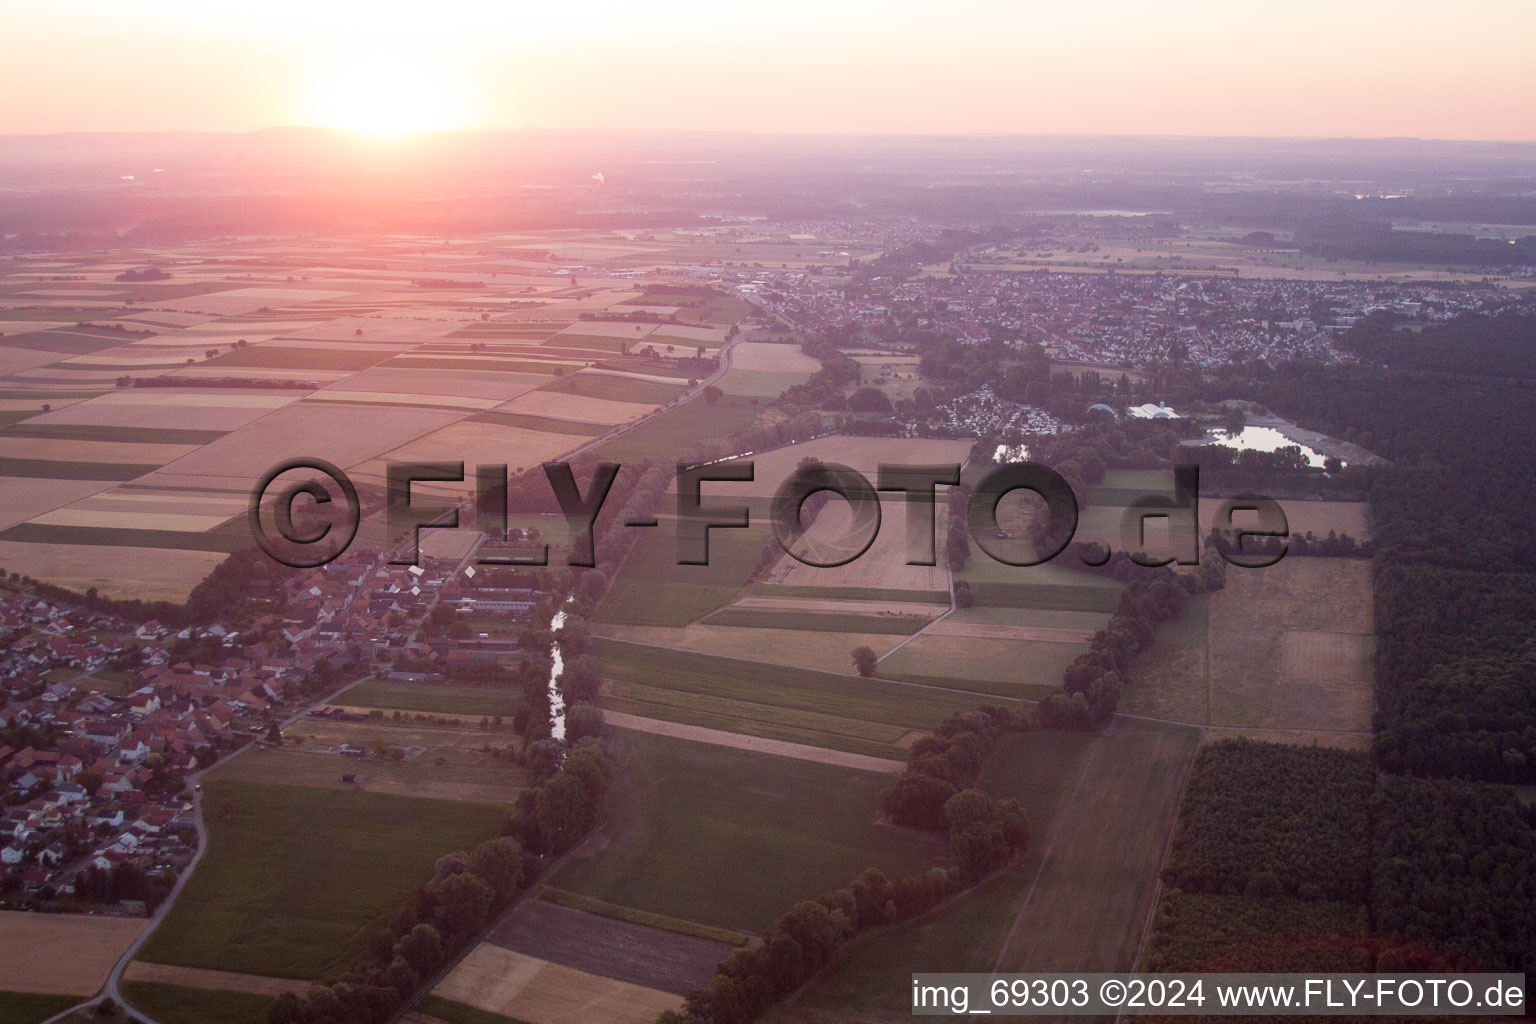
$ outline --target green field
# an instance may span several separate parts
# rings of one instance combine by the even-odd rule
[[[881,775],[626,731],[619,735],[630,750],[604,844],[594,844],[572,859],[551,880],[557,887],[620,905],[735,930],[760,932],[795,902],[843,885],[865,868],[875,865],[893,876],[922,870],[935,858],[936,844],[873,822],[880,789],[890,781]]]
[[[423,1014],[447,1024],[527,1024],[520,1020],[431,994],[421,996],[416,1008]]]
[[[0,457],[0,477],[21,477],[51,479],[122,481],[132,480],[158,469],[160,464],[141,464],[31,459]]]
[[[612,692],[607,707],[644,716],[897,759],[904,755],[893,743],[907,731],[930,729],[951,714],[971,710],[977,702],[976,696],[876,679],[868,679],[603,639],[596,644]]]
[[[624,462],[652,459],[667,461],[685,461],[692,457],[702,442],[723,442],[733,434],[752,426],[762,411],[755,399],[727,395],[713,406],[700,399],[689,400],[672,407],[599,446],[596,450],[603,458]]]
[[[1008,640],[943,637],[924,633],[882,661],[878,671],[882,676],[926,685],[980,692],[1005,697],[1037,700],[1059,690],[1066,665],[1087,650],[1087,645]]]
[[[92,331],[88,328],[66,327],[16,334],[8,334],[0,338],[0,346],[23,348],[51,352],[63,355],[80,355],[128,344],[137,338],[125,333]]]
[[[897,927],[865,935],[798,995],[795,1009],[777,1008],[761,1019],[769,1024],[806,1020],[797,1010],[853,1015],[862,1021],[910,1021],[910,976],[913,971],[957,972],[1130,971],[1151,911],[1161,853],[1171,828],[1184,773],[1200,739],[1197,730],[1133,722],[1103,734],[1033,733],[1007,736],[986,766],[980,785],[992,795],[1017,797],[1027,810],[1033,838],[1027,855],[998,876],[936,911]]]
[[[427,356],[398,356],[383,364],[389,368],[414,369],[459,369],[486,372],[499,372],[551,376],[561,364],[554,362],[542,362],[527,360],[437,357]]]
[[[765,544],[774,542],[763,512],[752,511],[752,526],[747,529],[713,529],[709,531],[708,566],[678,565],[676,518],[662,519],[657,527],[642,531],[594,615],[595,622],[636,625],[685,625],[733,601],[745,586]],[[745,501],[730,504],[753,504]]]
[[[501,412],[482,412],[467,418],[472,422],[482,422],[549,433],[561,433],[591,437],[600,436],[612,428],[603,424],[581,422],[528,414]]]
[[[0,540],[44,544],[60,544],[225,552],[234,552],[249,546],[249,537],[242,538],[235,532],[219,528],[199,532],[66,526],[45,524],[23,523],[0,533]]]
[[[350,706],[412,712],[511,717],[521,702],[516,691],[486,687],[365,681],[350,688],[336,698],[335,703]]]
[[[713,625],[825,632],[895,635],[909,636],[926,624],[928,620],[912,616],[884,616],[860,614],[731,607],[717,612],[704,619],[705,623]]]
[[[949,604],[948,593],[940,591],[888,589],[873,587],[836,587],[772,584],[764,584],[753,589],[753,596],[759,597],[883,601],[895,604],[906,603],[924,603],[945,606]]]
[[[157,982],[127,981],[121,984],[122,994],[131,1005],[161,1024],[262,1024],[274,999],[267,996],[233,991],[197,989]]]
[[[208,851],[167,917],[142,948],[140,958],[155,962],[283,977],[316,978],[349,965],[358,954],[360,934],[370,923],[398,910],[415,890],[429,879],[436,858],[493,836],[505,820],[506,808],[493,804],[423,799],[344,790],[232,781],[209,781],[203,797],[208,825]]]
[[[329,370],[364,370],[396,354],[391,350],[324,349],[320,348],[263,344],[230,351],[207,361],[202,365]]]
[[[0,1024],[37,1024],[54,1016],[81,1002],[81,998],[74,996],[0,991]]]

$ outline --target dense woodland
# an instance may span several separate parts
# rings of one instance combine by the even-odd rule
[[[1226,741],[1203,749],[1192,771],[1164,878],[1165,889],[1144,966],[1154,970],[1383,970],[1481,969],[1530,972],[1536,961],[1536,809],[1520,807],[1508,789],[1472,783],[1392,778],[1380,782],[1364,754],[1244,741]]]
[[[1365,445],[1393,460],[1395,466],[1378,474],[1369,497],[1377,530],[1375,559],[1377,751],[1381,766],[1392,771],[1528,784],[1536,781],[1536,646],[1528,628],[1536,613],[1536,479],[1528,454],[1536,448],[1536,381],[1408,369],[1285,365],[1260,387],[1267,401],[1310,426]],[[1434,363],[1434,346],[1442,346],[1465,366],[1482,368],[1479,351],[1508,354],[1530,330],[1530,318],[1506,316],[1495,321],[1470,316],[1422,333],[1429,348],[1415,345],[1401,356],[1405,363]],[[1374,324],[1361,332],[1369,349],[1381,328]]]

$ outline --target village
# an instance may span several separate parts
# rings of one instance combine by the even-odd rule
[[[7,641],[0,662],[0,779],[5,784],[0,813],[0,908],[143,915],[153,911],[197,850],[198,834],[188,777],[253,744],[282,743],[281,727],[302,717],[348,717],[324,700],[368,674],[418,682],[471,666],[491,664],[519,646],[515,635],[471,632],[455,620],[473,613],[511,624],[529,621],[541,593],[530,587],[498,586],[494,571],[478,575],[465,558],[423,556],[417,565],[395,565],[376,549],[363,549],[321,568],[292,574],[278,593],[264,596],[270,611],[240,633],[215,624],[177,628],[152,620],[138,625],[50,594],[34,594],[22,578],[10,577],[0,605],[0,626]],[[340,743],[331,753],[365,760],[371,752]]]

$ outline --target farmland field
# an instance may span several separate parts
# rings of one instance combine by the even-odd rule
[[[550,880],[557,887],[621,905],[738,930],[759,932],[800,898],[842,885],[873,864],[895,875],[924,868],[934,857],[933,845],[909,833],[872,823],[883,776],[637,733],[621,733],[630,757],[604,842],[587,845]]]
[[[149,1015],[160,1024],[203,1024],[215,1020],[236,1024],[265,1021],[268,1008],[275,1002],[270,996],[226,990],[205,990],[158,982],[128,981],[121,986],[125,998],[134,1008]]]
[[[1356,559],[1292,557],[1264,569],[1229,569],[1225,590],[1194,599],[1179,618],[1159,627],[1151,648],[1135,663],[1121,698],[1121,711],[1224,728],[1223,735],[1249,735],[1259,738],[1314,738],[1362,747],[1371,725],[1373,635],[1370,562]]]
[[[359,952],[359,932],[380,915],[394,911],[414,889],[428,880],[437,857],[495,835],[506,809],[492,805],[235,781],[206,782],[203,802],[208,809],[208,852],[165,920],[141,950],[141,958],[154,962],[285,977],[315,978],[349,964]]]
[[[609,979],[509,950],[488,941],[479,944],[422,1002],[424,1012],[443,1012],[450,1020],[476,1024],[498,1024],[505,1020],[535,1024],[564,1024],[577,1020],[599,1024],[651,1024],[662,1011],[678,1009],[682,1000],[674,994]],[[458,1006],[472,1011],[464,1014]]]
[[[1199,743],[1197,730],[1143,723],[1119,723],[1100,735],[1040,733],[1008,736],[986,767],[979,785],[994,796],[1014,796],[1025,806],[1033,835],[1030,852],[1004,872],[936,911],[899,926],[862,936],[836,963],[801,992],[792,1006],[775,1008],[763,1019],[771,1024],[810,1024],[819,1012],[884,1023],[910,1019],[910,974],[915,971],[966,972],[1129,971],[1133,966],[1157,886],[1158,871],[1188,765]]]
[[[484,731],[477,726],[482,715],[441,714],[460,723],[457,728],[418,719],[422,712],[380,712],[359,723],[311,717],[292,724],[284,734],[290,745],[281,749],[252,751],[219,767],[211,778],[495,804],[510,802],[526,782],[521,768],[508,759],[495,757],[488,748],[501,748],[515,742],[509,723],[500,731]],[[366,761],[342,755],[337,750],[342,743],[374,753]],[[392,748],[402,752],[400,761],[387,752]]]
[[[0,988],[0,992],[84,996],[94,995],[106,979],[108,972],[144,928],[143,919],[0,911]]]
[[[641,715],[886,757],[905,756],[892,746],[908,732],[931,728],[948,715],[975,707],[975,696],[934,688],[809,670],[601,639],[596,643],[603,662],[612,708]]]
[[[471,715],[500,715],[511,718],[520,702],[519,695],[513,691],[489,687],[458,686],[449,684],[428,685],[369,680],[351,687],[337,698],[337,702],[348,705],[414,712],[419,711]]]

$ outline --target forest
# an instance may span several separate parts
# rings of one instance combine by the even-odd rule
[[[1142,967],[1152,970],[1378,971],[1473,970],[1530,972],[1536,960],[1536,809],[1521,807],[1510,789],[1466,782],[1378,777],[1364,754],[1237,740],[1208,745],[1193,766],[1164,876],[1164,890]]]

